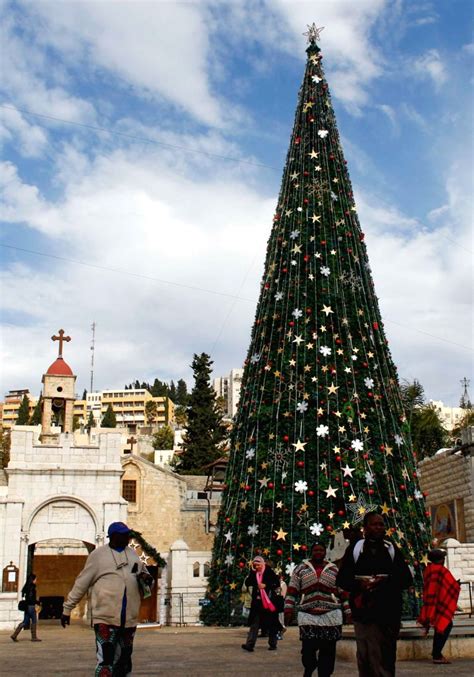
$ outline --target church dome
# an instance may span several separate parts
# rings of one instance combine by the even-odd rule
[[[62,357],[58,357],[51,365],[47,370],[46,374],[51,375],[68,376],[72,376],[74,375],[71,369],[67,363],[66,363]]]

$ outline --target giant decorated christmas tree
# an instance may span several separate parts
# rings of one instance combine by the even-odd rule
[[[208,594],[210,603],[202,615],[207,622],[225,622],[236,602],[251,559],[258,553],[270,558],[276,569],[287,575],[306,555],[312,541],[319,539],[328,542],[339,531],[361,522],[366,511],[376,510],[385,517],[388,536],[401,547],[408,562],[419,572],[430,541],[429,526],[419,485],[407,421],[404,416],[396,372],[385,335],[366,250],[328,88],[322,66],[322,54],[316,42],[320,31],[313,23],[308,32],[308,57],[272,230],[268,244],[264,275],[242,383],[241,398],[231,441],[230,458],[216,536]]]

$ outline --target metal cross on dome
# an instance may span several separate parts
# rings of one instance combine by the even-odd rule
[[[307,37],[307,43],[313,44],[320,40],[320,33],[324,30],[324,26],[318,28],[314,22],[311,25],[307,25],[308,31],[302,34]]]
[[[58,336],[53,335],[51,338],[52,341],[59,341],[59,351],[58,358],[62,358],[63,347],[63,343],[66,342],[70,342],[72,337],[68,336],[64,336],[65,333],[63,329],[58,330]]]

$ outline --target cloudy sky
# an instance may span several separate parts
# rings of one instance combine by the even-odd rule
[[[78,376],[78,392],[89,386],[91,323],[96,322],[96,388],[119,387],[133,379],[190,379],[189,365],[194,352],[210,352],[218,376],[241,364],[246,355],[265,253],[305,62],[305,32],[307,23],[325,26],[321,41],[325,65],[386,328],[401,378],[420,380],[428,396],[456,406],[461,392],[460,378],[472,376],[472,171],[473,3],[469,0],[323,0],[307,2],[277,0],[121,1],[0,1],[1,44],[0,73],[0,206],[2,391],[26,386],[38,395],[41,376],[57,352],[49,337],[62,326],[73,338],[64,354]]]

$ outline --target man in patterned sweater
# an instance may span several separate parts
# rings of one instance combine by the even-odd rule
[[[336,648],[336,643],[342,636],[343,616],[346,622],[350,622],[350,611],[346,594],[336,587],[337,566],[325,560],[326,548],[322,543],[315,543],[312,547],[310,560],[306,560],[295,568],[289,584],[285,601],[285,624],[289,626],[296,606],[298,610],[298,623],[302,645],[302,662],[305,669],[303,677],[310,677],[318,667],[318,677],[329,677],[334,671]]]

